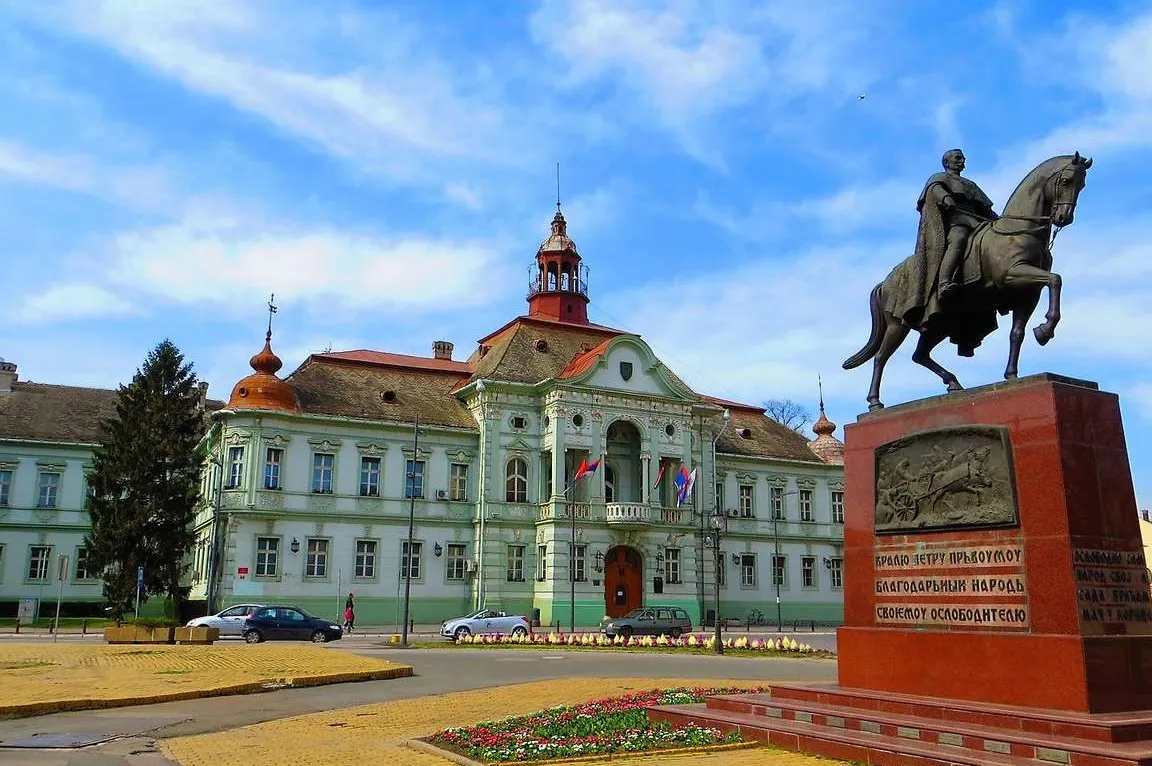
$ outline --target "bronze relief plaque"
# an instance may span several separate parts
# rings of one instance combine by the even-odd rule
[[[876,449],[875,528],[876,533],[894,533],[1018,526],[1018,511],[1010,440],[1006,429],[992,426],[967,426],[922,432],[890,442]]]

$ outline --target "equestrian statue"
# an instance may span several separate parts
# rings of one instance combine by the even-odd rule
[[[962,176],[966,160],[961,150],[949,150],[941,159],[945,170],[929,178],[916,205],[921,214],[915,251],[870,292],[872,327],[868,343],[842,365],[849,370],[873,359],[873,373],[867,401],[870,410],[881,408],[880,387],[885,364],[913,329],[920,334],[912,360],[937,374],[951,391],[963,389],[955,375],[933,360],[931,352],[946,338],[956,345],[959,356],[971,357],[987,335],[997,328],[996,314],[1013,314],[1005,379],[1015,379],[1026,326],[1039,301],[1043,286],[1048,288],[1049,302],[1044,321],[1033,329],[1040,346],[1051,340],[1060,319],[1061,276],[1052,272],[1051,245],[1059,229],[1073,222],[1076,204],[1092,161],[1077,154],[1056,156],[1038,165],[1018,185],[999,216],[992,210],[992,203],[976,183]]]

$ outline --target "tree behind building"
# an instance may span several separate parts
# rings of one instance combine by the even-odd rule
[[[813,421],[812,414],[802,405],[790,399],[772,399],[763,403],[766,416],[798,432],[803,432],[805,427]]]
[[[202,415],[196,376],[176,346],[166,339],[150,352],[130,384],[119,389],[116,417],[101,423],[102,441],[95,455],[88,506],[92,527],[86,541],[92,566],[103,574],[105,598],[117,619],[133,609],[138,566],[145,572],[142,600],[150,595],[165,595],[178,605],[182,597],[180,582],[187,567],[183,559],[195,540],[191,528],[199,495],[199,477],[203,459],[197,446],[202,430]]]

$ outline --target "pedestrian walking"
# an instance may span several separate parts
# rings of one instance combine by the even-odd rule
[[[354,602],[353,592],[349,592],[345,605],[344,618],[344,628],[345,632],[350,633],[353,631],[355,619]]]

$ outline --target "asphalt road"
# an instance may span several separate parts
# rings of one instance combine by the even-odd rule
[[[377,702],[564,677],[660,677],[679,676],[774,681],[835,681],[836,665],[834,660],[580,651],[464,649],[402,649],[386,646],[377,637],[353,636],[330,647],[413,665],[415,675],[407,678],[275,691],[256,695],[232,696],[94,711],[85,711],[0,721],[0,764],[39,766],[170,766],[154,749],[155,739],[228,729],[291,716]],[[5,746],[36,734],[62,734],[66,733],[118,738],[104,744],[73,750],[16,749]],[[816,640],[798,639],[816,646]]]

